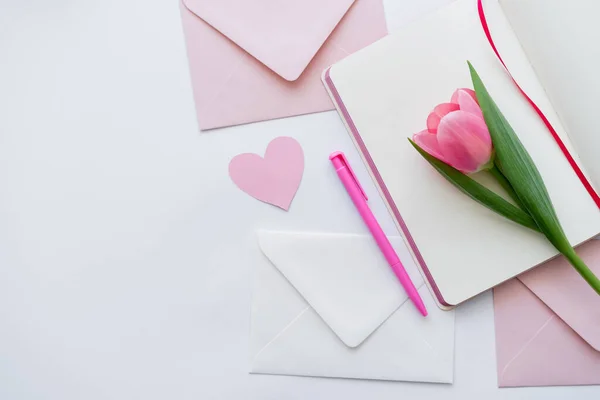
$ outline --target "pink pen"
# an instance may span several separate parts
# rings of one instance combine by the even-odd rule
[[[362,218],[366,224],[380,249],[397,277],[406,291],[409,297],[423,316],[427,316],[427,311],[422,299],[413,283],[407,273],[387,237],[381,228],[374,215],[367,204],[368,199],[362,187],[358,181],[345,156],[342,152],[334,152],[329,157],[341,181],[344,186]]]

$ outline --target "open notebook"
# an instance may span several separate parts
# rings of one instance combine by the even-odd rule
[[[324,73],[323,80],[380,190],[441,306],[454,306],[557,255],[554,249],[543,236],[508,221],[470,199],[448,183],[410,146],[406,138],[425,128],[427,115],[437,103],[448,102],[455,88],[472,86],[466,60],[470,60],[481,76],[490,93],[513,127],[540,170],[568,238],[575,246],[600,233],[600,212],[541,120],[514,85],[494,54],[483,32],[477,12],[477,0],[458,0],[450,5],[336,64]],[[548,117],[580,166],[595,185],[600,188],[600,136],[596,119],[596,105],[600,98],[600,49],[595,42],[600,36],[600,27],[595,20],[600,13],[600,3],[596,0],[490,0],[483,3],[494,41],[514,77]]]

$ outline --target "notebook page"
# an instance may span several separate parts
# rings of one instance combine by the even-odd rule
[[[473,201],[448,183],[411,147],[406,138],[423,129],[428,114],[436,104],[448,101],[455,88],[471,86],[466,60],[471,60],[494,98],[530,152],[545,180],[564,228],[572,243],[580,243],[600,233],[600,213],[538,117],[517,90],[496,59],[481,30],[474,0],[460,0],[398,33],[388,37],[334,65],[330,71],[330,77],[359,134],[369,153],[391,196],[388,202],[393,213],[392,201],[399,211],[421,255],[443,301],[451,305],[457,304],[502,282],[556,255],[555,251],[542,236],[506,220]],[[494,35],[502,45],[504,55],[519,79],[527,81],[527,89],[545,110],[551,108],[520,46],[496,2],[486,4]],[[549,118],[559,120],[551,111]]]
[[[565,128],[584,168],[596,188],[600,188],[600,137],[597,117],[600,100],[600,47],[597,42],[600,38],[600,25],[597,20],[600,13],[600,0],[500,0],[501,5],[530,62]]]

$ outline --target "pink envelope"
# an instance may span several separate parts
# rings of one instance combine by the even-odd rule
[[[494,299],[498,377],[498,385],[502,387],[600,384],[600,298],[562,257],[550,261],[494,289]],[[577,252],[596,275],[600,274],[600,240],[592,240],[578,247]]]
[[[293,0],[284,1],[262,0],[182,0],[181,11],[199,127],[203,130],[335,109],[320,80],[321,72],[331,64],[383,37],[387,34],[382,0]]]

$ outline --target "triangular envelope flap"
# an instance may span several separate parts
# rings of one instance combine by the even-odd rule
[[[494,289],[494,314],[496,329],[496,339],[498,381],[499,387],[565,385],[594,384],[600,383],[600,352],[596,351],[560,318],[525,285],[517,279],[506,282]]]
[[[579,335],[596,350],[600,352],[600,297],[586,282],[566,260],[561,256],[520,276],[519,279],[541,300]],[[600,277],[600,240],[591,240],[578,247],[576,251],[596,275]]]
[[[342,341],[349,347],[357,347],[372,333],[400,306],[407,300],[407,295],[390,268],[371,236],[364,235],[278,232],[271,231],[258,231],[258,237],[260,248],[266,256],[296,289]],[[401,237],[391,237],[390,241],[398,253],[417,288],[422,286],[423,282]]]
[[[286,80],[291,81],[297,80],[306,67],[351,6],[355,0],[330,0],[325,3],[321,0],[204,0],[183,0],[184,5],[192,12]]]

